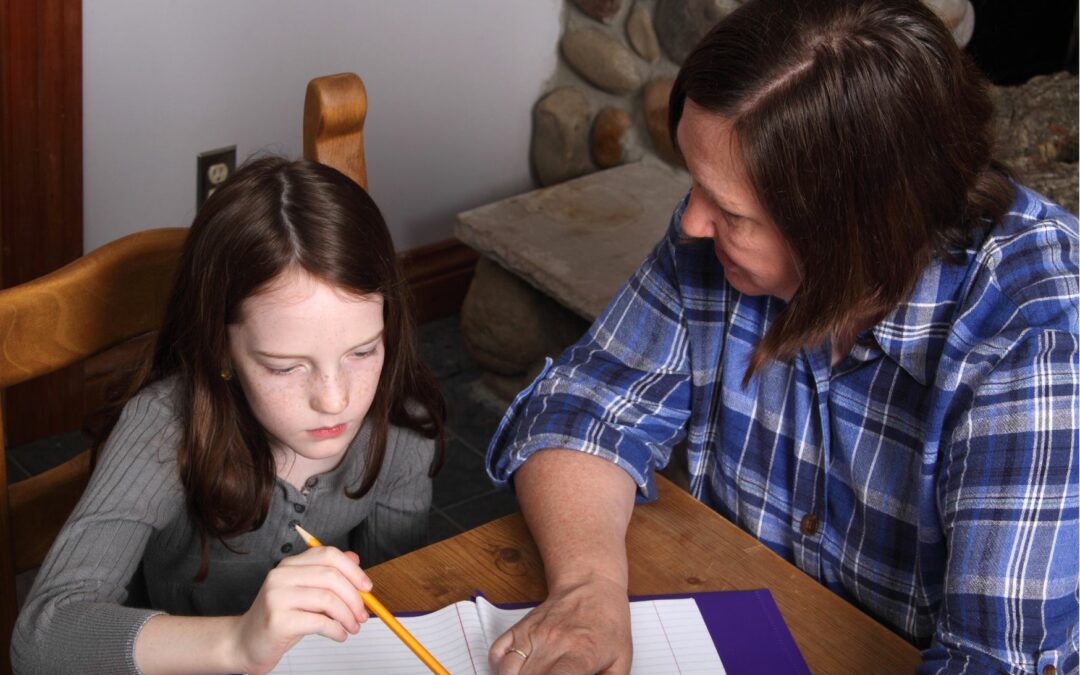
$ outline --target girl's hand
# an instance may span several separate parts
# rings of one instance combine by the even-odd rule
[[[238,661],[246,673],[265,673],[274,667],[285,653],[304,636],[316,633],[340,642],[359,631],[360,625],[369,618],[357,590],[371,591],[372,583],[359,566],[358,555],[323,545],[285,559],[268,574],[252,606],[236,623],[233,641]]]
[[[604,578],[598,577],[551,590],[546,601],[537,607],[492,644],[489,655],[492,671],[501,675],[523,675],[555,672],[570,675],[591,675],[595,673],[622,675],[629,672],[632,656],[629,607],[624,586]]]

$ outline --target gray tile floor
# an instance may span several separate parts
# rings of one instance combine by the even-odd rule
[[[443,467],[434,480],[434,502],[431,516],[429,539],[433,543],[517,510],[516,500],[512,494],[494,489],[484,472],[483,463],[486,447],[509,402],[495,397],[480,381],[481,372],[466,352],[459,328],[458,315],[421,325],[419,332],[421,355],[434,371],[448,403],[448,445]],[[66,460],[78,452],[83,445],[79,433],[72,433],[13,448],[7,453],[6,462],[9,481],[21,480]],[[19,594],[21,600],[32,581],[32,573],[28,572],[19,578]]]
[[[494,489],[484,471],[483,462],[487,446],[509,402],[498,398],[482,384],[480,370],[466,352],[459,329],[457,315],[426,324],[420,328],[421,356],[434,370],[448,404],[448,444],[444,465],[434,481],[434,503],[431,519],[430,540],[434,542],[517,510],[516,501],[511,493]]]

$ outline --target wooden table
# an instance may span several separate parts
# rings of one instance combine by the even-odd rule
[[[766,547],[662,477],[657,477],[660,497],[656,502],[635,507],[628,534],[630,594],[635,595],[769,588],[805,660],[813,673],[913,673],[920,656],[914,647],[789,564]],[[393,611],[429,611],[469,597],[478,588],[494,603],[542,600],[547,594],[540,557],[520,514],[513,514],[367,570],[374,582],[379,599]]]

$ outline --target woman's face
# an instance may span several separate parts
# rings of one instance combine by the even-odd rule
[[[303,271],[289,270],[275,279],[265,290],[244,300],[239,322],[228,327],[229,347],[233,368],[252,411],[267,433],[278,467],[288,467],[298,460],[320,470],[329,470],[339,463],[364,420],[376,392],[384,359],[383,297],[379,295],[357,296],[318,280]]]
[[[686,236],[712,239],[716,256],[724,268],[727,281],[737,290],[748,295],[770,295],[789,301],[799,286],[800,277],[794,256],[778,228],[760,204],[747,178],[738,149],[738,141],[726,119],[700,108],[688,99],[677,130],[679,146],[693,180],[690,199],[680,224]]]

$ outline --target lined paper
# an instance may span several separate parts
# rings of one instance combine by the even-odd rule
[[[724,669],[697,605],[692,598],[630,602],[631,626],[634,649],[632,675],[652,675],[658,673],[677,673],[683,675],[724,675]],[[452,674],[490,675],[487,656],[489,645],[531,609],[499,609],[480,596],[476,601],[462,601],[426,615],[398,619]],[[420,674],[429,672],[420,660],[376,617],[365,623],[358,634],[341,644],[319,636],[307,636],[284,656],[272,673],[295,675],[322,673],[332,675],[375,673],[391,675]]]
[[[316,635],[309,635],[298,642],[270,673],[300,675],[320,673],[326,675],[351,675],[367,673],[393,675],[407,675],[431,672],[377,617],[371,617],[361,628],[358,634],[341,643]],[[489,673],[486,660],[488,647],[473,602],[462,601],[425,615],[398,618],[408,631],[453,675],[472,673]],[[474,656],[483,663],[483,671],[474,669]]]

